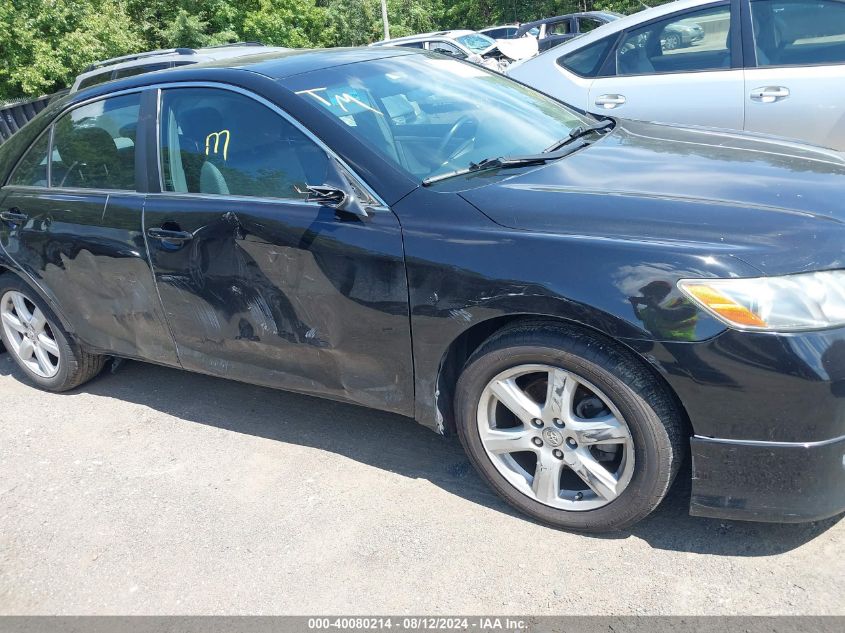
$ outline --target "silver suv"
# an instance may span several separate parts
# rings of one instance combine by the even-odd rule
[[[268,47],[258,42],[241,42],[195,49],[189,48],[175,48],[158,50],[118,57],[94,63],[87,67],[76,79],[70,90],[71,93],[112,80],[164,69],[203,62],[268,52],[288,50],[280,47]]]

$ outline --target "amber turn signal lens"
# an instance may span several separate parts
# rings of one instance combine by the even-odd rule
[[[746,307],[738,303],[718,290],[706,284],[689,284],[684,284],[683,289],[701,304],[730,323],[741,327],[762,328],[768,328],[768,323]]]

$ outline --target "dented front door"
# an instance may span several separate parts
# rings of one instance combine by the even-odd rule
[[[333,397],[408,415],[412,414],[413,388],[407,287],[399,222],[389,210],[380,210],[365,220],[338,217],[334,209],[306,201],[249,199],[244,197],[167,194],[148,195],[145,210],[145,228],[157,285],[182,365],[187,369],[259,384]]]

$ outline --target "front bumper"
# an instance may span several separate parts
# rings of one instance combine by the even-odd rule
[[[690,510],[692,515],[744,520],[778,522],[799,522],[823,519],[845,512],[845,436],[828,441],[805,444],[717,440],[712,438],[694,437],[691,441],[693,468],[693,480]]]
[[[798,334],[747,333],[730,330],[708,341],[632,345],[660,371],[675,392],[688,415],[694,434],[691,443],[693,466],[691,514],[732,519],[789,522],[809,521],[835,515],[845,510],[845,328]]]

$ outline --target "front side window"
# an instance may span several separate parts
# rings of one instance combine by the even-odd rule
[[[43,133],[40,137],[29,149],[19,163],[9,182],[10,185],[47,187],[47,171],[50,131]]]
[[[163,190],[171,192],[303,199],[307,196],[305,185],[324,184],[329,159],[321,148],[276,112],[248,96],[230,91],[211,88],[179,88],[164,91],[162,97],[160,127],[160,151]]]
[[[751,4],[752,21],[757,62],[758,66],[836,64],[845,63],[845,2],[834,0],[753,0]]]
[[[593,78],[598,76],[609,49],[616,37],[615,33],[614,36],[608,37],[588,45],[558,59],[558,64],[571,71],[583,77]]]
[[[458,58],[466,58],[466,54],[453,44],[441,41],[429,42],[429,50],[452,56]]]
[[[54,125],[51,168],[51,187],[57,187],[130,190],[135,190],[135,140],[140,108],[140,93],[104,99],[79,107],[62,116]]]
[[[412,177],[419,180],[464,168],[484,158],[538,153],[567,137],[573,128],[587,124],[586,120],[556,101],[501,75],[468,63],[422,54],[408,55],[345,65],[295,76],[286,80],[286,85],[303,99],[334,116],[359,140]]]
[[[731,68],[730,32],[731,22],[730,5],[686,13],[652,23],[644,27],[627,32],[616,52],[617,71],[619,75],[653,74],[726,69]]]

